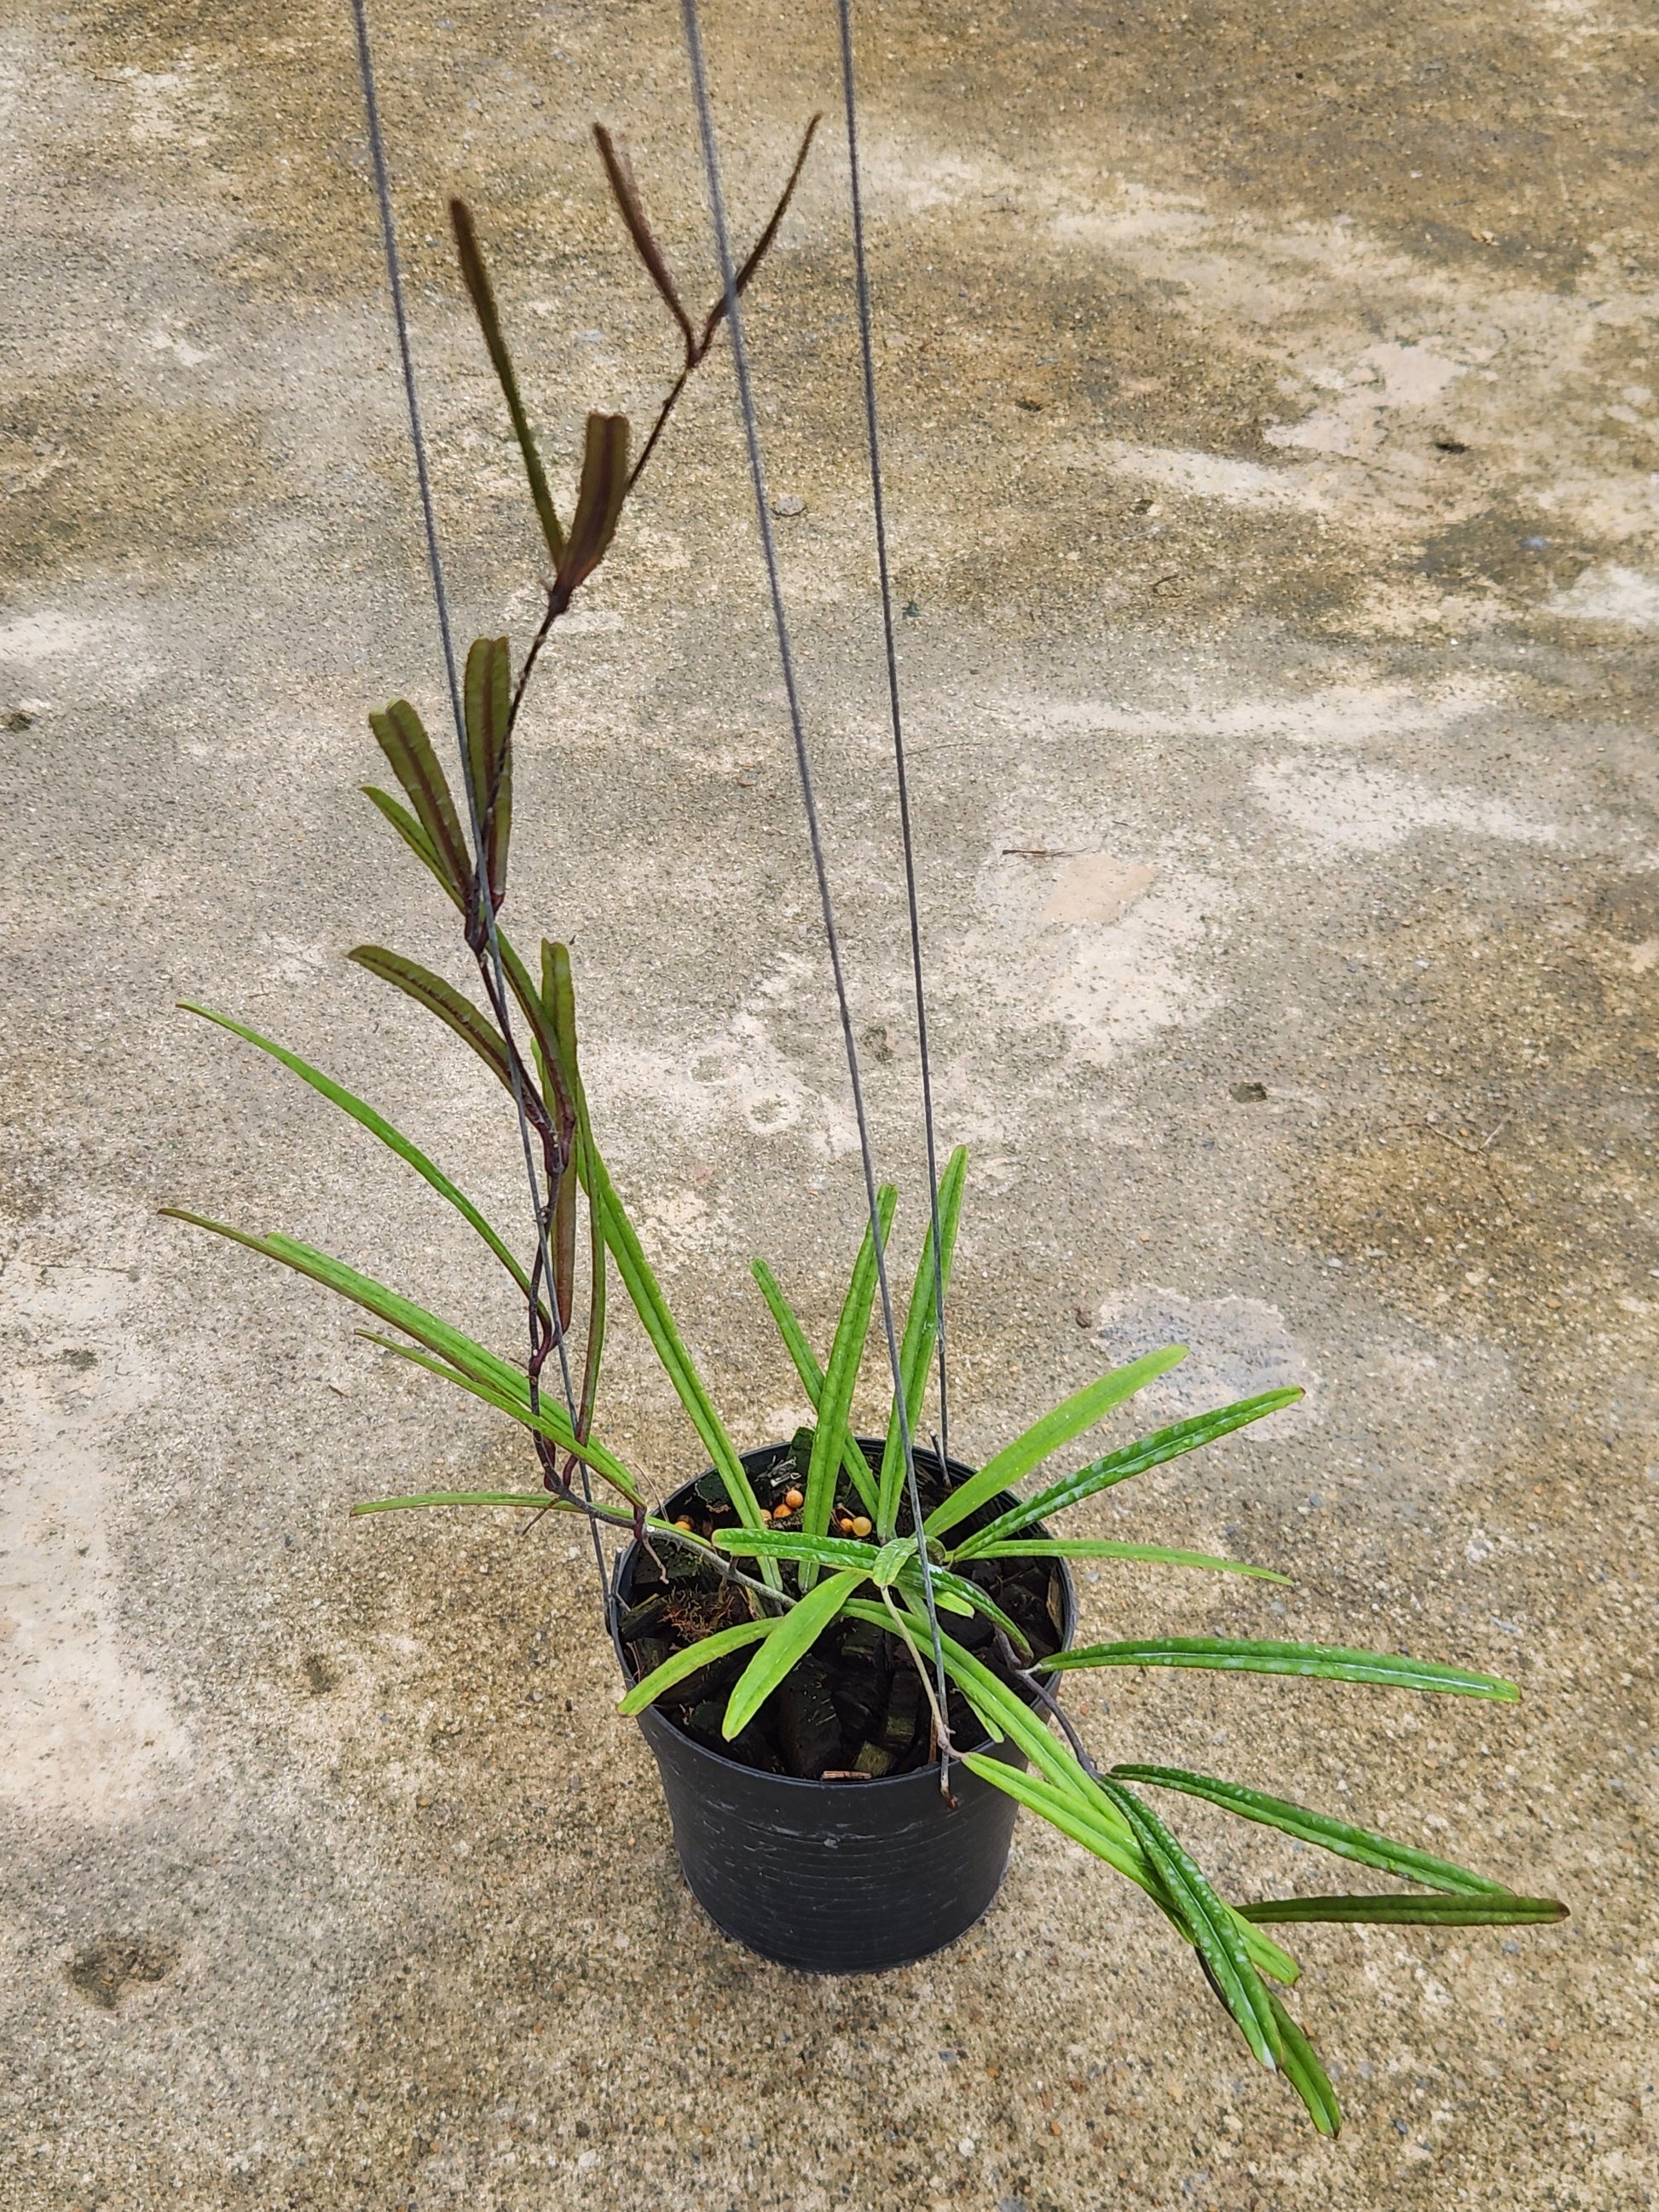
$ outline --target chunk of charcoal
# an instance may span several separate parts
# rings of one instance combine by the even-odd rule
[[[653,1671],[671,1656],[674,1649],[672,1641],[667,1638],[646,1637],[633,1640],[631,1647],[641,1679]]]
[[[1004,1609],[1018,1625],[1028,1638],[1045,1633],[1048,1626],[1045,1599],[1021,1581],[1005,1585],[999,1601]]]
[[[665,1615],[665,1604],[661,1590],[648,1595],[627,1608],[620,1614],[617,1624],[618,1634],[623,1642],[636,1643],[643,1637],[651,1635],[661,1626]]]
[[[690,1733],[712,1747],[726,1749],[722,1733],[722,1727],[727,1700],[723,1697],[706,1698],[685,1713],[684,1724]]]
[[[921,1692],[921,1680],[912,1668],[896,1673],[890,1688],[887,1707],[875,1740],[896,1758],[908,1748],[915,1735],[917,1713]]]
[[[954,1640],[966,1649],[975,1650],[989,1643],[994,1635],[994,1624],[982,1613],[976,1612],[970,1616],[951,1616],[948,1632]]]
[[[734,1682],[744,1662],[753,1654],[741,1650],[735,1653],[730,1653],[691,1674],[677,1687],[677,1696],[689,1704],[695,1705],[727,1688]]]
[[[776,1694],[776,1727],[786,1769],[797,1776],[815,1778],[837,1761],[843,1729],[830,1692],[828,1672],[821,1663],[808,1660],[796,1665]]]
[[[841,1633],[840,1650],[843,1665],[867,1667],[884,1672],[888,1663],[888,1640],[884,1632],[872,1622],[854,1620],[847,1622]]]
[[[704,1506],[713,1509],[723,1508],[729,1503],[723,1478],[717,1473],[712,1470],[698,1480],[694,1487],[694,1496]]]

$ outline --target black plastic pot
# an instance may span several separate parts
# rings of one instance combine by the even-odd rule
[[[800,1779],[750,1768],[696,1741],[650,1707],[638,1719],[659,1768],[679,1861],[691,1891],[721,1931],[757,1953],[806,1972],[864,1973],[902,1966],[951,1942],[980,1919],[995,1899],[1006,1870],[1017,1807],[1009,1796],[958,1765],[951,1773],[954,1811],[940,1797],[938,1765],[860,1783]],[[612,1634],[617,1611],[631,1601],[635,1547],[620,1558],[613,1587]],[[764,1477],[790,1448],[781,1444],[742,1455],[750,1477]],[[1070,1644],[1075,1626],[1075,1592],[1062,1562],[1058,1564],[1064,1595],[1063,1644]],[[694,1485],[684,1486],[662,1509],[665,1518],[690,1507]],[[1010,1745],[971,1747],[1024,1765]],[[973,1471],[951,1461],[949,1471],[960,1481]]]

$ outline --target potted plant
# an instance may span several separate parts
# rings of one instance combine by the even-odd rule
[[[389,1498],[356,1510],[501,1505],[581,1516],[592,1529],[624,1694],[658,1760],[686,1877],[719,1924],[756,1948],[809,1971],[869,1970],[916,1957],[960,1935],[996,1894],[1018,1808],[1035,1813],[1146,1891],[1188,1945],[1255,2057],[1286,2076],[1323,2132],[1340,2118],[1328,2079],[1281,1997],[1299,1969],[1269,1929],[1299,1919],[1466,1925],[1557,1920],[1565,1910],[1377,1833],[1232,1782],[1156,1764],[1097,1766],[1060,1701],[1066,1673],[1113,1666],[1224,1668],[1512,1701],[1511,1684],[1445,1663],[1358,1650],[1224,1638],[1132,1638],[1077,1647],[1069,1560],[1136,1559],[1183,1571],[1286,1578],[1243,1562],[1049,1531],[1067,1508],[1285,1407],[1299,1392],[1270,1390],[1103,1451],[1022,1496],[1019,1486],[1184,1356],[1175,1345],[1096,1380],[1036,1420],[977,1470],[916,1445],[966,1185],[966,1154],[953,1153],[929,1208],[884,1436],[855,1437],[851,1412],[896,1197],[879,1192],[822,1362],[773,1272],[757,1260],[753,1277],[799,1378],[805,1420],[791,1438],[738,1453],[684,1342],[600,1149],[582,1076],[570,957],[556,940],[523,957],[501,926],[510,854],[514,726],[547,635],[609,551],[624,502],[720,328],[726,301],[694,321],[648,223],[624,151],[600,130],[595,138],[630,240],[681,333],[683,364],[637,460],[623,416],[590,415],[574,517],[562,526],[517,381],[474,221],[459,201],[451,206],[461,273],[507,408],[550,566],[544,619],[515,671],[506,637],[476,641],[458,686],[465,804],[459,807],[419,714],[403,699],[368,719],[401,795],[370,786],[367,797],[455,906],[483,1003],[394,951],[360,946],[349,957],[440,1021],[480,1058],[511,1098],[537,1202],[533,1249],[526,1262],[444,1170],[362,1099],[281,1045],[222,1014],[191,1007],[275,1058],[389,1147],[464,1219],[507,1275],[526,1330],[522,1358],[507,1358],[406,1296],[311,1246],[167,1209],[317,1280],[373,1316],[372,1340],[518,1422],[531,1439],[540,1487]],[[1417,1887],[1411,1893],[1224,1900],[1141,1789],[1190,1795]],[[708,1468],[653,1511],[642,1476],[605,1441],[597,1417],[612,1267],[697,1434]],[[741,291],[764,262],[811,143],[815,118],[771,218],[735,281]],[[607,1529],[623,1540],[612,1565],[601,1542]]]

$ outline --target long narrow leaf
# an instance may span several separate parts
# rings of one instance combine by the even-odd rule
[[[447,782],[418,714],[407,700],[400,699],[368,717],[372,732],[408,798],[441,865],[441,878],[457,904],[465,907],[473,873],[471,858]]]
[[[817,1408],[817,1419],[807,1475],[802,1523],[803,1534],[819,1536],[827,1532],[848,1435],[848,1421],[865,1349],[877,1281],[876,1248],[871,1228],[866,1224],[834,1339]],[[884,1186],[878,1194],[878,1218],[884,1249],[890,1233],[897,1194],[891,1186]],[[801,1589],[811,1588],[815,1571],[809,1562],[802,1575]]]
[[[1060,1448],[1093,1426],[1109,1413],[1187,1357],[1188,1346],[1172,1346],[1150,1354],[1089,1384],[1048,1413],[1000,1451],[928,1516],[929,1533],[941,1534],[1030,1473]]]
[[[767,1304],[814,1412],[818,1407],[823,1386],[823,1374],[799,1322],[767,1263],[757,1258],[751,1262],[751,1273]],[[854,1437],[843,1436],[842,1467],[872,1520],[877,1508],[877,1492],[869,1463]]]
[[[623,1715],[637,1714],[681,1680],[747,1644],[769,1637],[783,1626],[787,1616],[774,1616],[739,1624],[707,1637],[676,1653],[633,1686],[619,1702],[617,1711]]]
[[[613,195],[639,258],[681,330],[688,363],[696,357],[696,341],[692,325],[647,219],[626,147],[615,141],[603,125],[594,123],[593,133]]]
[[[979,1660],[949,1637],[941,1638],[942,1654],[949,1674],[981,1717],[994,1717],[999,1728],[1051,1782],[1079,1793],[1109,1832],[1116,1832],[1126,1844],[1134,1842],[1133,1832],[1121,1814],[1095,1778],[1086,1774],[1071,1753],[1060,1745],[1030,1707]],[[856,1601],[849,1609],[858,1617],[864,1617]],[[885,1625],[874,1607],[870,1616]],[[924,1634],[927,1624],[920,1620]]]
[[[492,286],[470,210],[461,199],[451,198],[450,215],[463,276],[504,398],[550,558],[556,570],[564,553],[564,541],[501,328]]]
[[[1367,1830],[1245,1787],[1183,1770],[1150,1765],[1118,1765],[1111,1770],[1116,1778],[1165,1787],[1209,1802],[1241,1817],[1279,1830],[1348,1859],[1452,1893],[1507,1895],[1504,1887],[1449,1862]]]
[[[907,1316],[899,1364],[905,1406],[913,1439],[938,1331],[936,1288],[948,1289],[964,1188],[967,1161],[965,1146],[955,1149],[939,1183],[938,1210],[940,1234],[939,1283],[936,1286],[933,1224],[930,1218]],[[885,1541],[896,1534],[898,1503],[905,1476],[902,1436],[896,1399],[891,1410],[878,1483],[878,1534]]]
[[[727,1493],[728,1499],[744,1526],[758,1529],[762,1525],[759,1504],[741,1461],[724,1428],[695,1364],[680,1338],[666,1302],[645,1256],[637,1235],[615,1190],[599,1148],[588,1146],[582,1156],[590,1204],[598,1205],[605,1240],[635,1310]]]
[[[469,1199],[423,1152],[367,1103],[291,1052],[253,1030],[196,1002],[179,1002],[182,1010],[191,1012],[244,1039],[283,1065],[358,1122],[410,1166],[458,1212],[489,1249],[526,1297],[530,1290],[530,1278],[502,1239]]]
[[[534,1510],[580,1511],[580,1508],[571,1502],[543,1492],[444,1492],[385,1498],[357,1503],[349,1509],[350,1516],[357,1517],[397,1510],[453,1506],[508,1507]]]
[[[1138,1845],[1123,1844],[1090,1801],[1042,1776],[1036,1776],[980,1753],[969,1753],[963,1763],[1156,1898],[1158,1886]],[[1295,1984],[1301,1972],[1297,1961],[1278,1944],[1267,1941],[1224,1900],[1219,1902],[1237,1924],[1240,1936],[1259,1973],[1269,1974],[1286,1986]]]
[[[969,1619],[977,1610],[996,1611],[986,1601],[983,1606],[975,1606],[975,1598],[983,1596],[971,1586],[937,1571],[933,1580],[936,1611]],[[915,1609],[922,1612],[926,1603],[920,1571],[915,1570],[897,1577],[892,1587],[898,1589]],[[1001,1615],[1000,1625],[1006,1625],[1016,1643],[1023,1645],[1024,1640],[1006,1615]]]
[[[1156,1898],[1158,1882],[1123,1814],[1069,1749],[1059,1743],[1022,1698],[950,1637],[940,1638],[946,1670],[994,1741],[1012,1741],[1024,1754],[1048,1785],[1084,1808],[1122,1859],[1105,1850],[1099,1853]],[[1299,1977],[1297,1963],[1276,1943],[1266,1942],[1227,1905],[1259,1971],[1271,1973],[1288,1985]],[[885,1628],[890,1624],[881,1608],[855,1599],[846,1607],[848,1614]],[[918,1608],[914,1616],[915,1629],[925,1637],[928,1626]]]
[[[787,179],[767,222],[747,257],[735,274],[734,289],[741,296],[767,255],[789,205],[811,145],[821,116],[816,112],[810,119]],[[726,312],[726,301],[724,295],[711,313],[706,327],[704,344]]]
[[[1440,1662],[1349,1649],[1261,1641],[1173,1638],[1145,1639],[1084,1647],[1056,1654],[1040,1663],[1047,1672],[1107,1665],[1170,1666],[1310,1677],[1418,1690],[1452,1692],[1513,1703],[1520,1692],[1509,1681]]]
[[[1089,1539],[1065,1540],[1021,1538],[975,1545],[970,1554],[964,1548],[963,1555],[976,1559],[1054,1558],[1080,1559],[1098,1558],[1170,1565],[1238,1574],[1290,1587],[1293,1578],[1248,1563],[1164,1547]]]
[[[876,1556],[873,1547],[860,1540],[827,1537],[811,1537],[794,1531],[737,1528],[715,1530],[711,1540],[732,1555],[783,1559],[835,1568],[856,1568],[868,1575],[873,1571]]]
[[[1147,1871],[1141,1856],[1106,1829],[1095,1808],[1051,1782],[983,1753],[969,1753],[961,1755],[961,1763],[1143,1888],[1149,1888]]]
[[[981,1546],[1016,1532],[1152,1468],[1200,1448],[1297,1400],[1304,1393],[1293,1387],[1270,1392],[1174,1424],[1143,1440],[1109,1453],[1008,1511],[969,1538],[962,1547],[961,1556],[975,1556]]]
[[[564,1086],[572,1093],[573,1107],[580,1095],[574,987],[568,948],[544,940],[542,949],[542,1002],[551,1021]],[[560,1176],[553,1219],[552,1261],[561,1328],[568,1328],[574,1301],[575,1231],[579,1176],[573,1155],[578,1137],[579,1113],[563,1133],[569,1152]]]
[[[576,508],[557,576],[557,591],[566,600],[599,565],[611,541],[627,492],[629,426],[626,416],[592,413],[587,416],[584,457]]]
[[[1143,1851],[1160,1875],[1171,1915],[1191,1935],[1213,1983],[1255,2057],[1268,2068],[1276,2067],[1282,2047],[1269,1994],[1252,1963],[1237,1926],[1190,1855],[1154,1812],[1122,1785],[1109,1782],[1103,1784],[1131,1823]]]
[[[507,1089],[512,1089],[507,1048],[498,1030],[456,988],[412,960],[380,947],[359,945],[346,957],[374,975],[389,982],[433,1013],[474,1050]]]
[[[1030,1661],[1031,1648],[1024,1633],[1015,1620],[973,1582],[936,1565],[932,1568],[932,1584],[937,1602],[942,1605],[954,1599],[957,1610],[979,1613],[1001,1629],[1024,1662]],[[919,1565],[908,1568],[897,1577],[901,1585],[915,1602],[922,1587]]]
[[[477,1395],[495,1394],[514,1408],[528,1407],[528,1382],[523,1373],[459,1330],[383,1285],[330,1255],[281,1235],[256,1236],[181,1208],[167,1207],[161,1211],[270,1258],[323,1285],[389,1323],[447,1363],[466,1387],[477,1386]],[[580,1448],[580,1456],[636,1503],[637,1490],[627,1468],[591,1440]],[[566,1417],[550,1401],[544,1400],[541,1410],[547,1432],[566,1450],[577,1449]]]
[[[1567,1907],[1559,1900],[1503,1894],[1478,1896],[1339,1895],[1268,1899],[1238,1908],[1245,1917],[1256,1923],[1321,1922],[1389,1925],[1416,1924],[1447,1926],[1531,1924],[1559,1922],[1570,1917]]]
[[[505,977],[531,1029],[536,1063],[540,1074],[544,1102],[562,1129],[573,1125],[576,1118],[574,1096],[556,1037],[551,1004],[545,1003],[529,970],[505,933],[498,928],[497,938]]]
[[[575,1173],[570,1179],[572,1197],[581,1177],[581,1159],[593,1146],[591,1117],[579,1063],[573,974],[568,947],[543,940],[543,1003],[550,1010],[564,1075],[573,1094],[577,1121]],[[606,1249],[599,1211],[591,1202],[588,1208],[590,1278],[587,1331],[577,1433],[587,1434],[595,1406],[606,1322],[607,1281]]]
[[[722,1723],[722,1735],[728,1741],[738,1735],[796,1663],[811,1648],[866,1576],[864,1572],[842,1571],[833,1575],[803,1597],[786,1613],[744,1670],[732,1692]]]
[[[1280,2038],[1282,2070],[1305,2106],[1319,2132],[1334,2139],[1340,2131],[1342,2116],[1334,2091],[1308,2038],[1273,1991],[1267,1991]]]
[[[599,1473],[636,1506],[642,1499],[630,1472],[605,1447],[590,1437],[573,1441],[567,1414],[556,1401],[543,1392],[536,1407],[530,1405],[527,1384],[520,1376],[521,1392],[514,1395],[468,1375],[448,1361],[368,1330],[356,1332],[366,1340],[469,1393],[535,1434],[539,1434]]]
[[[468,773],[486,858],[485,875],[493,908],[499,909],[504,897],[512,813],[512,769],[510,730],[512,680],[507,638],[477,639],[469,650],[465,675],[465,710]]]
[[[364,785],[358,787],[393,828],[402,840],[431,872],[445,891],[457,905],[464,908],[464,900],[449,881],[445,866],[429,837],[416,818],[379,787]]]

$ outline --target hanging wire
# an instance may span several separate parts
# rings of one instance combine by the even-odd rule
[[[520,1054],[513,1036],[495,908],[485,872],[483,830],[469,766],[464,706],[410,342],[368,28],[366,0],[352,0],[360,77],[423,525],[427,557],[478,874],[476,895],[483,913],[494,988],[491,994],[507,1046],[507,1064],[536,1228],[541,1277],[547,1287],[549,1313],[573,1432],[579,1424],[565,1330],[560,1315],[548,1234],[547,1214],[524,1097]],[[608,1580],[598,1522],[587,1517],[604,1599],[608,1604]],[[532,1409],[535,1411],[539,1393],[532,1366],[537,1346],[537,1300],[529,1304],[532,1371],[530,1380]],[[591,1482],[586,1466],[578,1462],[584,1498],[591,1504]]]
[[[829,879],[775,539],[771,529],[765,475],[728,230],[698,9],[698,0],[682,0],[682,13],[691,73],[720,275],[725,295],[738,394],[805,818],[839,1012],[859,1137],[869,1219],[907,1482],[917,1541],[919,1569],[931,1635],[939,1698],[941,1794],[948,1796],[950,1743],[945,1726],[948,1694],[927,1541],[919,1508],[912,1436],[879,1217],[875,1168],[832,894]]]
[[[871,302],[865,240],[850,0],[837,0],[843,94],[851,185],[851,206],[866,432],[883,623],[890,718],[893,742],[908,917],[932,1224],[940,1434],[937,1442],[941,1480],[946,1478],[949,1448],[949,1397],[946,1370],[946,1327],[934,1110],[907,762],[900,699],[876,392]]]

